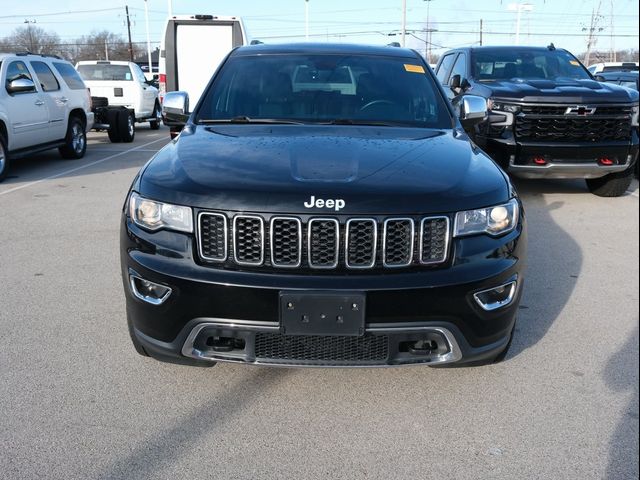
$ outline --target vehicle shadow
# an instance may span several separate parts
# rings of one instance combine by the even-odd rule
[[[588,194],[583,181],[573,182],[565,182],[551,185],[544,181],[525,181],[515,180],[514,183],[523,201],[528,224],[528,258],[525,276],[523,297],[520,304],[515,334],[508,358],[515,356],[538,343],[544,336],[569,301],[581,271],[583,263],[582,251],[572,236],[559,225],[554,218],[553,212],[563,208],[565,201],[549,201],[544,194],[551,193]]]
[[[609,461],[605,478],[611,479],[618,478],[638,478],[639,472],[639,441],[638,437],[639,431],[639,382],[638,369],[639,353],[638,349],[639,335],[638,327],[635,331],[627,340],[624,346],[612,355],[602,373],[605,383],[611,390],[620,394],[627,394],[631,397],[627,407],[623,412],[613,435],[609,443]]]
[[[247,407],[247,404],[261,397],[261,392],[284,380],[293,370],[257,367],[237,381],[235,385],[215,397],[172,426],[163,428],[142,443],[127,456],[120,458],[94,477],[97,480],[104,480],[117,478],[136,479],[149,479],[156,478],[175,462],[176,458],[185,457],[201,439],[221,425],[234,419],[237,414]],[[151,455],[154,461],[148,461]]]

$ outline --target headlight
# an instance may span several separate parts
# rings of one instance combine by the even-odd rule
[[[192,233],[193,231],[193,220],[192,209],[188,207],[175,205],[146,199],[132,191],[129,201],[129,214],[134,223],[141,227],[151,230],[158,230],[162,228]]]
[[[489,109],[495,111],[499,111],[511,113],[516,113],[520,112],[521,107],[518,105],[504,103],[491,100],[488,103]]]
[[[518,222],[519,208],[518,203],[516,199],[512,199],[508,203],[496,206],[481,209],[458,212],[455,219],[454,236],[463,236],[484,233],[496,236],[506,233],[514,229]]]

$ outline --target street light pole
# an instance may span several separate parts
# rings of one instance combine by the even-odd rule
[[[309,0],[305,0],[305,40],[308,41],[309,39]]]
[[[144,0],[145,12],[146,35],[147,42],[148,64],[149,74],[152,79],[153,74],[152,65],[151,48],[149,30],[148,4],[147,0]]]
[[[31,23],[36,23],[36,19],[32,20],[25,19],[24,21],[27,25],[28,34],[29,38],[29,52],[31,53],[35,53],[34,50],[33,36],[31,28]]]
[[[533,10],[533,5],[526,3],[512,3],[508,5],[508,10],[512,11],[516,11],[516,33],[515,44],[519,46],[519,40],[521,17],[522,11],[529,12]]]
[[[426,30],[427,31],[426,36],[427,43],[426,44],[426,57],[427,63],[430,63],[431,49],[431,34],[432,30],[430,26],[430,4],[432,0],[424,0],[427,4]]]
[[[401,46],[405,48],[406,27],[406,0],[403,0],[402,13],[402,25],[401,42]]]

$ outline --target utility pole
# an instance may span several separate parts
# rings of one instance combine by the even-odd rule
[[[130,57],[130,61],[133,62],[133,50],[131,36],[131,23],[130,21],[128,5],[125,6],[126,16],[126,22],[128,33],[128,48]]]
[[[482,46],[483,44],[483,39],[482,34],[483,36],[483,19],[480,19],[480,23],[479,40],[479,45]]]
[[[584,65],[589,66],[590,59],[592,48],[594,47],[597,40],[596,33],[601,31],[604,29],[602,27],[598,27],[598,24],[602,17],[599,13],[601,2],[599,2],[596,10],[592,10],[591,22],[589,27],[583,27],[582,30],[588,32],[587,51],[584,60]]]

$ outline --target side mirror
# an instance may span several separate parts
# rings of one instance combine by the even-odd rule
[[[465,130],[469,130],[478,124],[486,120],[488,116],[488,108],[486,99],[482,97],[473,95],[464,95],[458,103],[459,109],[459,118],[462,125]]]
[[[449,86],[452,90],[460,88],[461,84],[461,77],[458,73],[450,78],[449,85]]]
[[[605,82],[606,80],[603,76],[599,75],[596,75],[595,78],[596,81],[601,82]]]
[[[21,93],[34,92],[36,91],[36,87],[33,81],[29,79],[25,78],[18,78],[8,83],[7,88],[6,88],[9,94]]]
[[[164,124],[171,127],[184,127],[189,118],[189,114],[188,110],[189,106],[189,98],[187,92],[181,91],[175,91],[173,92],[168,92],[164,98],[162,108],[162,116]]]

